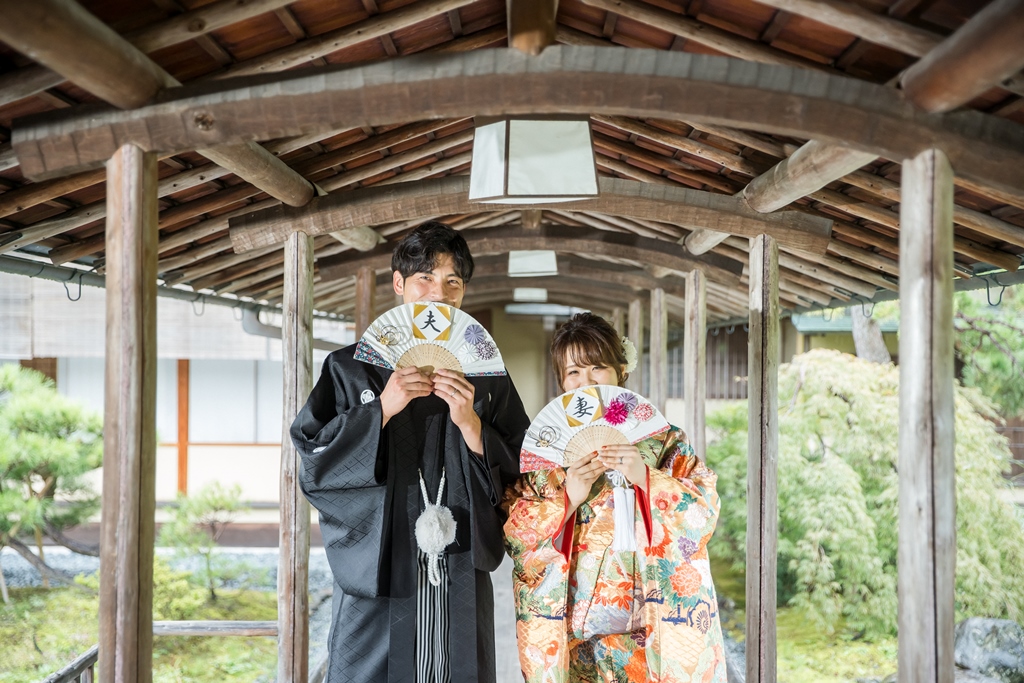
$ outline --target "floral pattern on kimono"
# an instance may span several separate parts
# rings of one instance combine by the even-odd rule
[[[521,668],[527,683],[613,683],[654,681],[661,683],[726,683],[725,657],[717,603],[706,547],[716,525],[720,503],[715,488],[717,476],[696,457],[681,431],[676,428],[636,444],[648,468],[648,491],[636,487],[635,529],[638,551],[613,551],[614,524],[613,491],[606,477],[599,478],[586,501],[566,520],[565,470],[556,469],[526,473],[506,495],[504,505],[509,515],[505,525],[506,549],[514,561],[513,580]]]

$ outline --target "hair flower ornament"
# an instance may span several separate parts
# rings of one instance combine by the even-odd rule
[[[628,337],[624,336],[620,338],[626,362],[625,371],[627,374],[632,372],[636,369],[638,360],[638,354],[635,346],[631,340]]]

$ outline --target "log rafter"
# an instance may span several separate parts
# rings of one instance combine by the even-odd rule
[[[833,142],[888,158],[904,158],[938,139],[962,176],[1017,195],[1024,184],[1024,132],[1009,122],[970,111],[942,117],[921,117],[895,92],[866,83],[798,69],[683,53],[557,46],[532,59],[509,51],[484,50],[425,59],[414,56],[347,70],[322,69],[315,75],[282,74],[272,83],[226,84],[224,90],[196,95],[183,88],[182,98],[129,112],[101,112],[17,127],[13,143],[27,175],[42,177],[87,169],[101,162],[111,144],[131,142],[142,147],[172,152],[257,137],[281,137],[349,126],[394,124],[415,119],[526,112],[611,114],[626,110],[651,118],[713,118],[734,126]],[[75,148],[72,142],[90,134],[90,146]]]
[[[285,211],[282,207],[233,220],[231,233],[237,252],[278,242],[286,229],[300,229],[312,235],[329,233],[341,228],[421,217],[425,219],[436,215],[504,210],[502,205],[474,203],[468,200],[468,178],[453,177],[390,188],[373,188],[319,198],[307,209]],[[829,222],[792,214],[781,213],[765,215],[743,209],[739,202],[731,197],[681,188],[657,187],[628,181],[601,178],[600,195],[593,199],[559,204],[562,210],[585,210],[626,217],[665,221],[681,225],[715,226],[723,230],[750,236],[767,232],[778,235],[780,240],[808,251],[820,250],[828,242]],[[518,208],[544,208],[548,205],[526,205]]]

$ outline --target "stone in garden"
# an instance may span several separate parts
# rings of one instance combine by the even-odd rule
[[[999,679],[987,676],[957,667],[955,668],[954,679],[955,683],[1002,683]],[[898,683],[898,677],[896,672],[887,676],[883,679],[873,678],[860,678],[856,679],[855,683]]]
[[[974,617],[963,621],[956,627],[954,654],[955,661],[958,666],[989,677],[1005,683],[1024,683],[1024,629],[1013,621]]]
[[[955,669],[954,683],[1001,683],[1000,679],[984,675],[977,672],[957,667]]]
[[[726,655],[727,683],[745,683],[745,643],[741,643],[734,640],[727,634],[723,634],[723,643]]]

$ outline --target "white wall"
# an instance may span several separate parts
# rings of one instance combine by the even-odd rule
[[[103,358],[59,358],[57,369],[57,388],[61,394],[81,402],[90,409],[103,415],[104,406],[105,363]],[[176,361],[169,359],[159,359],[157,365],[157,410],[156,423],[158,442],[171,442],[177,439],[177,368]]]

